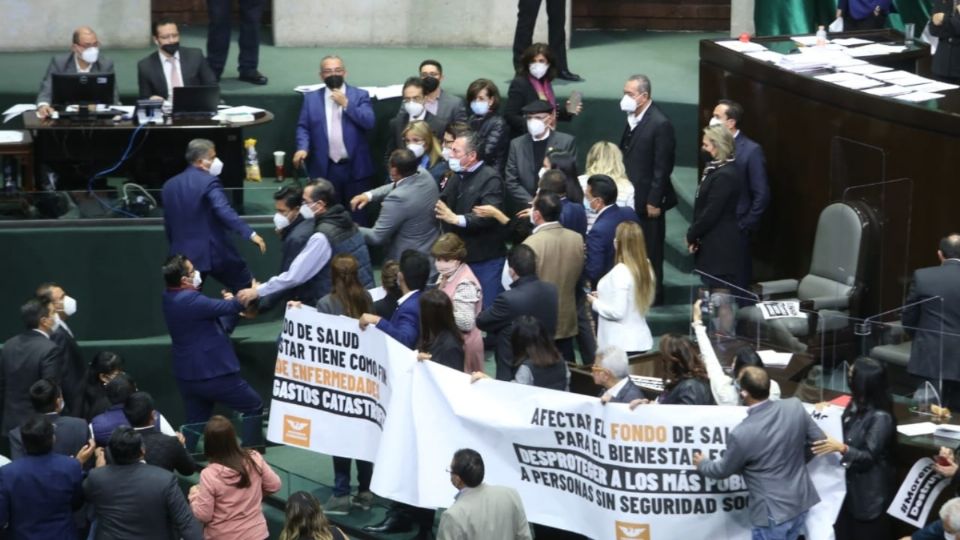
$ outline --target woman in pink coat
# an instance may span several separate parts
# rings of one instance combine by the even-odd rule
[[[447,233],[440,236],[431,249],[431,254],[435,259],[435,265],[439,275],[437,288],[445,292],[452,299],[454,310],[454,319],[464,338],[464,372],[469,373],[484,370],[484,352],[482,336],[476,324],[476,318],[482,307],[482,291],[478,280],[467,264],[463,262],[467,254],[464,242],[455,233]]]

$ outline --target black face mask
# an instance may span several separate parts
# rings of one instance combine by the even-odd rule
[[[169,43],[161,45],[160,47],[163,51],[172,56],[178,52],[180,45],[178,41],[174,43]]]
[[[700,162],[705,165],[709,163],[714,160],[713,156],[705,150],[701,149],[699,152]]]
[[[327,88],[333,90],[341,87],[344,83],[344,79],[342,75],[331,75],[324,78],[323,81]]]
[[[423,90],[425,94],[429,94],[435,91],[439,87],[440,83],[439,79],[435,77],[430,76],[422,78],[422,84]]]

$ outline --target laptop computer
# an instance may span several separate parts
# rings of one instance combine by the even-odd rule
[[[173,117],[189,117],[210,118],[216,114],[220,98],[220,90],[218,86],[184,86],[173,88],[172,113]]]

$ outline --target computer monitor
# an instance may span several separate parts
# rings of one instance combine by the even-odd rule
[[[220,91],[219,86],[214,85],[212,86],[186,86],[173,88],[173,116],[208,116],[213,117],[216,113],[220,98],[219,95]]]
[[[69,105],[112,105],[114,100],[115,74],[111,72],[104,73],[76,73],[52,74],[52,100],[54,107],[63,110]]]

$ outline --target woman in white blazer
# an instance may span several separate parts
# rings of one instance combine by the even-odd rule
[[[588,299],[598,316],[597,330],[598,350],[615,345],[631,354],[650,350],[653,346],[653,338],[644,318],[654,299],[656,279],[647,256],[642,228],[635,222],[625,221],[617,227],[614,241],[616,265],[598,282],[597,290],[588,295]]]

